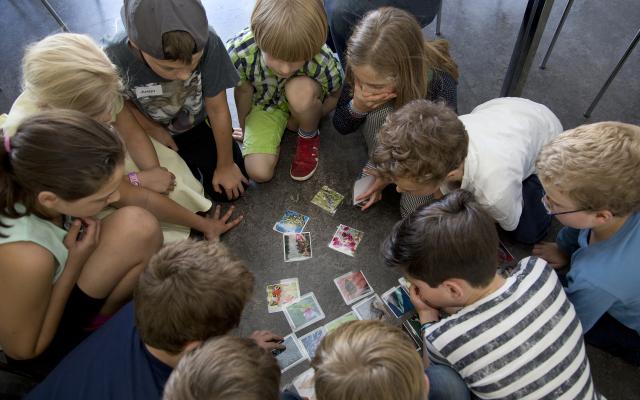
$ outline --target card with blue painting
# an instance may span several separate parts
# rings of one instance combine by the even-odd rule
[[[408,294],[401,285],[390,289],[381,296],[382,299],[387,306],[392,312],[395,316],[399,318],[405,314],[416,309],[411,302]]]
[[[308,216],[304,215],[292,210],[286,210],[284,214],[278,222],[274,225],[273,229],[278,232],[283,233],[301,233],[306,225],[310,219]]]
[[[316,349],[320,344],[327,332],[324,326],[322,326],[302,336],[298,339],[306,352],[308,358],[311,359],[315,356]]]

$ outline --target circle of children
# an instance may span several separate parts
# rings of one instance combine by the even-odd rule
[[[4,120],[1,151],[0,344],[7,359],[4,366],[42,381],[27,397],[71,399],[253,399],[300,398],[292,391],[280,392],[282,337],[263,330],[243,339],[230,335],[253,291],[254,278],[248,267],[217,239],[242,221],[211,203],[240,197],[250,181],[265,183],[273,177],[284,129],[299,132],[289,175],[299,181],[310,178],[319,163],[319,120],[333,110],[333,125],[342,134],[361,130],[369,150],[367,185],[358,198],[365,210],[379,200],[382,189],[393,183],[401,193],[400,208],[403,219],[392,228],[381,249],[385,265],[401,270],[419,321],[416,329],[424,348],[424,360],[402,330],[372,312],[372,319],[346,323],[324,336],[314,354],[301,395],[321,400],[461,398],[504,399],[598,399],[585,350],[585,341],[638,364],[640,344],[640,272],[637,259],[640,243],[640,127],[617,122],[599,122],[564,131],[557,117],[545,106],[523,98],[498,98],[479,105],[470,114],[456,115],[457,68],[443,40],[425,42],[418,22],[410,13],[389,6],[367,12],[356,24],[340,59],[327,47],[328,18],[320,0],[257,0],[249,26],[225,44],[208,25],[204,8],[198,0],[125,0],[121,12],[126,32],[102,49],[85,34],[57,33],[27,47],[23,62],[23,91]],[[497,272],[498,228],[520,243],[535,244],[532,256],[522,260],[508,276]],[[564,226],[554,243],[542,243],[554,215]],[[225,90],[233,87],[240,126],[233,128]],[[205,241],[186,240],[191,229],[203,232]],[[283,354],[297,347],[294,335]]]

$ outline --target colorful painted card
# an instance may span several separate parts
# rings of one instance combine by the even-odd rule
[[[344,301],[348,305],[367,296],[373,292],[373,291],[362,271],[353,271],[342,275],[334,279],[334,282],[338,289]]]
[[[313,368],[310,368],[304,372],[293,379],[292,383],[297,392],[300,397],[305,398],[309,400],[316,400],[315,391],[314,389],[315,385],[314,378],[315,372]]]
[[[329,247],[344,254],[351,256],[354,256],[356,250],[363,237],[364,232],[341,224],[337,229],[332,238],[329,244]]]
[[[269,285],[266,288],[267,294],[268,312],[271,313],[282,311],[282,306],[296,301],[300,298],[299,283],[298,278],[292,278],[288,279],[285,279],[275,284]]]
[[[357,316],[361,320],[372,320],[391,321],[392,319],[391,315],[389,314],[380,297],[376,293],[375,295],[363,300],[352,306],[352,309]]]
[[[325,315],[320,306],[313,292],[310,292],[300,297],[300,298],[297,302],[285,305],[283,309],[286,318],[291,327],[294,332],[298,331],[312,324],[325,318]]]
[[[312,198],[311,203],[316,205],[328,212],[332,215],[334,215],[340,203],[343,201],[344,197],[343,195],[335,191],[327,186],[323,186],[319,192]]]
[[[325,328],[327,333],[328,333],[336,329],[345,323],[358,320],[358,318],[354,312],[350,311],[324,325],[324,329]]]
[[[284,214],[280,220],[274,225],[273,229],[278,232],[283,233],[301,233],[306,225],[310,219],[309,217],[292,210],[286,210]]]
[[[285,346],[285,350],[278,354],[276,357],[277,362],[280,367],[282,372],[284,372],[293,367],[297,365],[306,359],[304,351],[299,344],[298,340],[294,334],[288,334],[284,339],[283,345]]]
[[[400,318],[403,315],[414,310],[415,308],[411,302],[408,294],[401,286],[397,286],[390,289],[381,296],[383,301],[396,317]]]
[[[298,338],[305,351],[308,358],[311,359],[315,356],[316,349],[320,344],[327,332],[324,326],[322,326]]]
[[[308,232],[303,232],[301,233],[291,233],[283,234],[283,242],[284,260],[285,262],[300,261],[312,258],[312,251],[310,233]]]

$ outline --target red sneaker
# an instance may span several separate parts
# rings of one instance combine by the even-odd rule
[[[318,155],[320,140],[320,136],[317,135],[309,139],[298,136],[297,139],[296,153],[291,165],[290,174],[291,178],[297,181],[303,181],[309,179],[314,173],[318,164]]]

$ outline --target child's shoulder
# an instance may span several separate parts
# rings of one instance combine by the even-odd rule
[[[254,35],[250,28],[251,27],[246,27],[237,34],[226,41],[226,45],[227,51],[231,54],[235,54],[239,56],[245,56],[249,54],[253,54],[259,50],[255,42]]]

